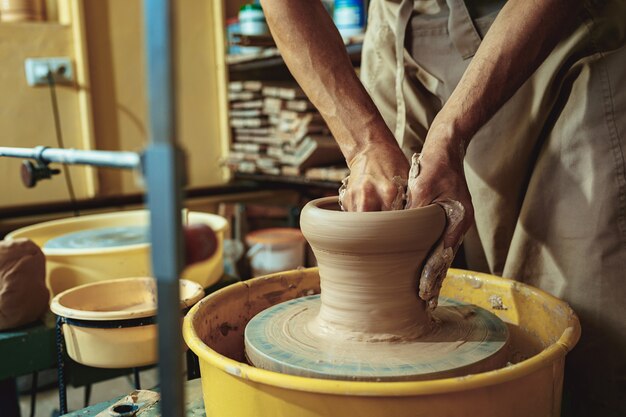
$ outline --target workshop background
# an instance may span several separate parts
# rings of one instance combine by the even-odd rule
[[[334,194],[347,172],[343,159],[323,122],[286,69],[264,23],[258,25],[259,2],[240,0],[216,1],[175,1],[175,77],[177,140],[186,152],[187,196],[184,206],[190,210],[220,214],[228,220],[226,272],[236,279],[245,279],[257,273],[245,253],[250,247],[264,242],[263,230],[296,226],[301,206],[311,198]],[[147,144],[147,98],[143,2],[138,0],[1,0],[0,5],[0,106],[1,146],[27,148],[41,147],[141,152]],[[136,172],[115,169],[56,165],[62,172],[27,189],[21,181],[20,172],[23,160],[3,157],[0,166],[0,236],[24,227],[56,219],[143,208],[143,180]],[[13,403],[16,376],[22,415],[49,416],[59,412],[52,314],[48,313],[41,324],[0,332],[0,346],[23,353],[0,367],[1,403]],[[108,372],[78,366],[67,388],[70,411],[126,394],[134,384],[133,372]],[[349,14],[355,4],[362,20],[345,38],[351,56],[358,70],[367,3],[337,1]],[[38,68],[29,65],[68,65],[70,70],[49,80],[40,73],[37,85],[28,85]],[[264,128],[288,124],[282,138],[272,138],[266,131],[246,132],[257,123]],[[311,253],[299,254],[302,238],[295,238],[295,263],[314,265]],[[156,385],[155,368],[141,370],[141,383],[144,388]],[[273,121],[256,116],[273,105]],[[0,405],[0,417],[12,415],[11,407]],[[41,356],[35,362],[28,356],[36,352]],[[324,2],[332,15],[333,1]],[[27,64],[34,57],[38,62]]]

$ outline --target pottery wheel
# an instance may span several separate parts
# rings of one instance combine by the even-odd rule
[[[149,243],[149,234],[147,226],[121,226],[117,227],[109,227],[83,230],[65,234],[56,237],[49,240],[44,244],[44,248],[49,249],[81,249],[108,248]]]
[[[288,374],[330,379],[384,381],[417,380],[466,375],[495,369],[506,365],[508,330],[506,325],[496,316],[480,307],[441,297],[438,308],[434,311],[435,325],[432,331],[416,340],[402,341],[376,341],[340,340],[336,337],[315,335],[309,329],[309,324],[317,316],[320,306],[320,295],[314,295],[295,299],[273,306],[256,315],[247,325],[245,331],[245,347],[248,360],[256,367]]]

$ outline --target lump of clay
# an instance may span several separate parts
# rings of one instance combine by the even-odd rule
[[[27,239],[17,239],[0,241],[0,330],[15,328],[33,322],[41,317],[48,310],[49,292],[45,285],[45,257],[39,246]]]

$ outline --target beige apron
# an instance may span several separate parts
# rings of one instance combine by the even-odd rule
[[[626,0],[588,1],[579,27],[563,40],[535,73],[471,141],[465,163],[465,171],[475,207],[476,226],[466,237],[464,246],[469,268],[514,278],[546,290],[568,301],[579,314],[583,328],[583,339],[568,358],[563,416],[626,416],[626,46]],[[361,78],[407,156],[420,149],[433,118],[448,99],[498,12],[499,2],[486,0],[465,3],[460,0],[372,0],[363,54]]]

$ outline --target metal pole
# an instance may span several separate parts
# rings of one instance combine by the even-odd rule
[[[139,154],[132,152],[106,151],[84,150],[51,148],[41,146],[33,148],[20,148],[0,147],[0,157],[11,157],[27,159],[32,159],[47,163],[58,163],[72,165],[84,165],[113,168],[136,169],[140,167],[141,159]]]
[[[183,244],[181,228],[181,207],[183,179],[182,165],[182,153],[175,143],[175,108],[172,42],[172,10],[170,0],[144,0],[147,83],[149,107],[149,131],[151,142],[145,153],[144,166],[149,207],[151,216],[152,264],[153,274],[157,280],[158,297],[159,361],[159,381],[161,392],[161,415],[165,417],[180,417],[184,415],[182,378],[183,374],[182,360],[183,356],[179,299],[179,275],[183,267]]]

